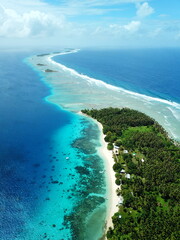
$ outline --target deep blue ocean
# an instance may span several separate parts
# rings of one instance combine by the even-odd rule
[[[0,180],[0,240],[36,240],[49,239],[53,240],[62,239],[92,240],[91,233],[95,227],[97,234],[97,238],[102,236],[106,212],[105,199],[104,195],[106,192],[104,174],[99,175],[99,171],[104,168],[103,161],[96,153],[96,149],[99,144],[99,130],[97,126],[93,121],[87,120],[83,117],[64,110],[60,107],[47,101],[46,97],[53,93],[49,85],[44,82],[41,73],[35,70],[27,61],[27,58],[35,53],[28,52],[24,53],[11,52],[2,52],[0,56],[0,94],[1,98],[0,105]],[[94,224],[94,219],[98,213],[99,219],[99,224]],[[81,223],[82,230],[77,226],[77,221]],[[92,228],[86,228],[86,224],[90,224]],[[92,213],[97,208],[97,212]]]
[[[0,176],[0,239],[4,240],[15,239],[15,235],[22,231],[23,227],[28,216],[33,215],[40,197],[41,197],[39,185],[35,184],[35,179],[40,179],[43,174],[43,170],[49,167],[48,154],[50,146],[50,137],[54,131],[60,127],[65,125],[69,122],[71,117],[67,112],[61,111],[54,105],[43,102],[43,98],[51,92],[43,83],[39,81],[39,76],[28,67],[23,61],[27,54],[7,53],[1,53],[0,58],[0,94],[1,98],[0,105]],[[43,169],[41,167],[43,163]]]
[[[180,103],[180,49],[175,49],[156,49],[116,50],[81,50],[74,54],[55,56],[54,60],[70,68],[74,69],[78,72],[93,78],[105,81],[105,82],[115,86],[121,87],[128,90],[139,93],[158,98],[174,101]]]

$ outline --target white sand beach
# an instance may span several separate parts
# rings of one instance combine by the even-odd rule
[[[101,132],[100,140],[101,142],[101,147],[99,148],[99,152],[100,156],[104,159],[105,163],[106,173],[108,189],[107,197],[108,199],[107,220],[106,221],[106,229],[110,228],[108,227],[113,227],[112,218],[112,217],[118,210],[118,197],[116,193],[116,191],[118,187],[115,182],[115,173],[113,169],[114,160],[112,151],[108,150],[107,148],[107,144],[104,139],[105,135],[103,133],[103,129],[102,125],[98,122],[97,123]]]
[[[107,144],[104,139],[105,137],[105,135],[103,133],[103,127],[101,123],[96,120],[92,118],[93,121],[95,121],[99,128],[100,132],[100,142],[101,146],[98,148],[98,152],[100,156],[104,159],[106,174],[105,172],[108,189],[107,192],[107,200],[108,202],[106,222],[106,231],[110,228],[108,227],[113,227],[112,218],[112,217],[118,210],[118,203],[119,199],[116,193],[116,191],[118,188],[118,187],[115,182],[116,178],[115,177],[115,173],[113,169],[114,162],[113,155],[112,151],[108,150],[107,148]],[[89,118],[91,116],[86,116],[88,115],[81,113],[83,112],[78,112],[78,114],[85,116]]]

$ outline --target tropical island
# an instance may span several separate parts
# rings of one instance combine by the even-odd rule
[[[180,151],[179,144],[173,141],[162,127],[153,119],[141,112],[126,108],[121,109],[115,108],[107,108],[98,110],[82,110],[82,113],[92,117],[102,124],[108,149],[113,151],[114,162],[113,169],[115,173],[117,188],[117,194],[120,200],[118,204],[118,210],[112,218],[113,226],[109,228],[106,235],[108,240],[126,240],[124,239],[150,240],[161,239],[172,240],[179,239],[180,230],[180,223],[179,218],[180,206],[179,202],[180,198],[180,187],[179,183],[180,175]]]

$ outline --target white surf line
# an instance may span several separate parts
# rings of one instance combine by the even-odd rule
[[[176,120],[180,121],[180,112],[179,114],[172,109],[173,108],[167,107],[173,115]]]
[[[172,101],[167,100],[149,96],[131,91],[123,88],[114,86],[106,83],[101,80],[89,77],[89,76],[82,74],[79,73],[75,70],[65,66],[65,65],[58,63],[52,59],[54,57],[60,55],[64,55],[78,52],[81,49],[76,49],[66,52],[58,53],[49,55],[47,59],[50,63],[59,67],[63,70],[68,72],[77,77],[83,78],[84,79],[90,83],[94,83],[98,86],[103,86],[109,89],[114,90],[119,92],[121,91],[131,95],[139,97],[152,102],[153,101],[160,102],[170,106],[172,106],[177,109],[180,109],[180,104],[177,103]]]

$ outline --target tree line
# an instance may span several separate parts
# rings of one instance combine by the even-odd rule
[[[121,109],[115,108],[106,108],[99,110],[94,109],[90,110],[83,110],[82,112],[98,120],[103,126],[103,131],[106,136],[104,140],[108,142],[108,149],[114,149],[114,164],[113,168],[115,172],[117,186],[122,186],[118,188],[117,194],[123,196],[123,203],[119,205],[119,210],[112,218],[114,227],[109,229],[107,233],[107,239],[112,240],[134,239],[141,240],[172,240],[179,239],[180,235],[180,222],[179,218],[180,206],[180,187],[179,183],[180,179],[180,149],[168,136],[165,130],[153,119],[141,112],[126,108]],[[116,151],[114,147],[116,145]]]

